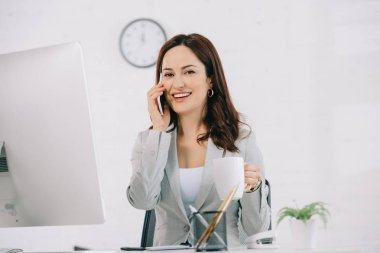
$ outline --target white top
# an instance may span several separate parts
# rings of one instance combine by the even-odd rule
[[[197,167],[195,168],[179,168],[180,180],[180,184],[182,200],[185,207],[185,209],[188,214],[190,213],[189,206],[190,205],[194,203],[199,192],[201,184],[202,178],[203,168],[205,167]]]

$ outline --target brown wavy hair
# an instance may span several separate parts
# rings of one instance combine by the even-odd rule
[[[180,34],[173,37],[164,44],[160,50],[157,61],[156,68],[156,83],[158,83],[160,74],[162,70],[162,62],[165,55],[170,49],[180,45],[188,47],[198,58],[204,65],[206,69],[206,76],[211,79],[212,86],[214,93],[212,97],[208,97],[206,114],[203,120],[208,130],[207,132],[199,135],[196,141],[201,142],[206,140],[210,137],[215,145],[221,150],[233,152],[238,152],[239,150],[235,143],[239,135],[239,128],[241,124],[249,126],[241,121],[239,112],[235,108],[229,92],[220,58],[213,44],[206,38],[199,34],[194,33],[188,35]],[[172,131],[178,127],[178,116],[170,107],[170,124],[172,127],[168,132]],[[161,97],[164,101],[164,96]]]

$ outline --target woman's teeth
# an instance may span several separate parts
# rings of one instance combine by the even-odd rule
[[[191,93],[181,93],[179,94],[174,94],[174,97],[177,98],[187,97],[191,95]]]

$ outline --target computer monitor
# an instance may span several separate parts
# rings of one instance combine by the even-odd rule
[[[0,55],[0,143],[4,142],[8,171],[0,171],[0,228],[4,227],[99,224],[104,222],[104,214],[97,172],[97,167],[86,83],[83,65],[82,49],[79,43],[75,42],[42,48]]]

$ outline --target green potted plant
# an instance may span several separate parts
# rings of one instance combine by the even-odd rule
[[[279,210],[278,214],[277,225],[285,218],[290,218],[290,225],[292,233],[294,243],[296,248],[303,249],[312,249],[316,247],[316,227],[317,223],[314,217],[317,216],[321,219],[325,226],[326,226],[328,218],[330,214],[329,210],[326,208],[326,204],[322,202],[314,202],[299,208],[285,207]]]

